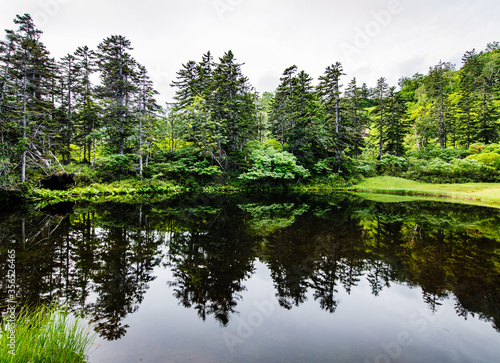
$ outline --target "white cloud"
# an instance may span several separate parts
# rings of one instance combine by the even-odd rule
[[[4,28],[16,29],[12,21],[16,14],[30,13],[40,20],[39,28],[44,31],[43,40],[54,57],[61,57],[82,45],[95,48],[100,41],[111,34],[122,34],[131,39],[135,58],[147,67],[153,76],[164,101],[174,95],[169,85],[182,64],[191,59],[197,60],[210,49],[215,57],[221,57],[226,50],[232,49],[240,63],[246,63],[242,69],[259,92],[270,91],[278,85],[280,75],[286,67],[295,64],[315,78],[324,72],[325,67],[337,61],[342,61],[346,74],[344,85],[355,76],[359,82],[373,86],[377,78],[384,76],[394,85],[401,76],[410,76],[417,72],[424,73],[441,59],[459,64],[461,55],[472,48],[484,49],[488,42],[500,39],[497,17],[500,5],[496,0],[419,1],[399,0],[401,11],[390,13],[390,19],[384,16],[398,0],[354,0],[349,2],[325,0],[140,0],[10,0],[1,6],[0,22]],[[357,53],[348,56],[341,44],[357,46]],[[356,45],[354,37],[362,38],[358,31],[364,32],[365,42]]]

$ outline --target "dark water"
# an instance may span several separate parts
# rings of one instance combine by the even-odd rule
[[[65,205],[37,210],[18,210],[2,213],[0,222],[1,284],[6,285],[7,250],[16,250],[16,281],[20,301],[44,302],[59,299],[86,313],[94,323],[99,335],[90,357],[91,362],[500,362],[500,210],[487,208],[434,202],[378,203],[343,194],[323,196],[184,196],[160,203],[127,204],[113,203]],[[1,288],[0,302],[6,300],[6,290]]]

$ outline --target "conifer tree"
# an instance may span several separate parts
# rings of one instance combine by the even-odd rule
[[[333,137],[333,143],[335,150],[335,155],[338,171],[340,171],[343,160],[343,152],[349,147],[350,143],[347,136],[347,130],[346,126],[343,122],[343,111],[341,107],[341,90],[340,77],[344,75],[342,65],[339,62],[327,67],[323,76],[319,77],[320,82],[318,87],[318,91],[325,110],[326,121],[327,127],[330,131]]]
[[[137,64],[135,60],[129,52],[133,49],[129,40],[120,35],[114,35],[107,38],[98,45],[98,63],[101,79],[101,84],[98,90],[104,106],[105,114],[105,125],[112,143],[118,143],[118,153],[123,156],[124,152],[126,139],[132,134],[135,119],[132,117],[131,106],[131,101],[133,96],[137,89],[134,83],[134,78],[136,74]]]
[[[479,98],[478,107],[479,129],[477,135],[478,139],[486,144],[497,142],[499,137],[499,133],[497,121],[499,116],[498,108],[495,104],[495,101],[498,100],[498,92],[500,88],[500,51],[497,47],[497,49],[485,54],[481,57],[482,69],[478,81],[477,93]],[[495,49],[495,43],[490,43],[487,49]]]
[[[363,110],[362,103],[362,93],[361,89],[357,87],[356,78],[353,78],[347,86],[344,97],[345,109],[345,113],[346,131],[348,135],[347,138],[349,140],[351,149],[350,154],[356,157],[360,155],[361,149],[364,145],[364,140],[363,133],[367,125],[367,118]]]
[[[406,106],[400,94],[395,91],[395,87],[390,87],[388,94],[387,116],[386,125],[387,123],[387,128],[385,132],[385,151],[391,155],[398,156],[404,156],[404,138],[407,132]]]
[[[443,149],[447,147],[450,117],[449,116],[449,101],[448,97],[451,90],[449,86],[450,74],[454,67],[451,63],[447,63],[440,61],[435,67],[431,67],[428,74],[426,87],[427,91],[433,99],[432,110],[437,126],[437,136],[440,144]]]
[[[15,33],[15,41],[11,61],[10,75],[6,77],[12,80],[11,99],[9,107],[16,115],[12,131],[14,137],[11,141],[17,143],[20,154],[20,178],[21,182],[26,182],[27,159],[29,155],[32,162],[38,166],[49,168],[50,164],[44,154],[44,148],[51,144],[50,135],[45,134],[48,130],[47,123],[53,112],[52,90],[54,81],[55,63],[53,59],[49,57],[49,53],[40,39],[42,32],[36,28],[30,15],[26,14],[22,16],[18,15],[14,21],[20,27]]]
[[[96,103],[96,95],[95,88],[92,82],[92,76],[97,70],[97,54],[86,46],[82,47],[78,47],[74,53],[76,73],[75,102],[75,107],[77,111],[76,136],[77,144],[83,147],[84,161],[94,164],[96,143],[96,131],[100,125],[99,108]]]
[[[58,117],[62,122],[61,127],[55,130],[60,133],[62,141],[62,152],[64,156],[64,164],[70,164],[71,160],[71,145],[75,132],[74,128],[75,124],[75,90],[77,86],[77,72],[76,59],[71,53],[62,58],[59,64],[59,82],[60,86],[57,90],[60,98],[60,103]]]
[[[220,58],[213,72],[213,76],[211,108],[212,119],[217,123],[220,145],[230,151],[242,150],[245,143],[255,137],[256,128],[255,123],[255,113],[254,98],[250,91],[250,86],[248,82],[248,78],[243,75],[241,69],[242,64],[237,64],[233,52],[229,51]]]
[[[459,72],[458,108],[457,116],[460,121],[458,127],[460,133],[465,135],[466,148],[469,149],[473,137],[474,131],[477,127],[474,107],[476,95],[476,89],[478,85],[479,75],[481,71],[479,59],[479,56],[474,49],[472,51],[466,52],[462,58],[463,66]]]
[[[137,90],[138,88],[136,103],[136,116],[139,120],[138,129],[138,147],[139,175],[142,179],[143,169],[143,153],[144,155],[143,145],[145,133],[145,129],[146,121],[152,118],[159,109],[154,96],[159,93],[154,89],[153,84],[148,75],[146,68],[142,65],[138,65],[138,71],[136,80]]]
[[[385,120],[387,109],[387,94],[389,90],[389,87],[384,77],[382,77],[377,80],[377,85],[374,91],[374,97],[377,101],[377,105],[376,109],[377,115],[375,119],[375,125],[378,129],[379,135],[378,134],[379,152],[379,160],[381,160],[383,156],[383,148],[385,136],[384,133],[386,120]]]

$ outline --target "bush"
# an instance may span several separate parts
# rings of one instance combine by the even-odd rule
[[[408,164],[407,159],[403,157],[399,157],[391,155],[384,155],[382,159],[377,162],[377,169],[379,170],[379,174],[394,176],[398,176],[403,174],[407,170]]]
[[[354,174],[358,174],[364,177],[373,177],[377,175],[376,171],[377,169],[377,161],[372,159],[354,159],[353,162],[353,170]]]
[[[473,151],[472,150],[473,144],[470,150],[450,148],[446,148],[444,149],[439,146],[434,145],[430,145],[418,151],[413,151],[408,155],[419,159],[423,159],[427,160],[440,159],[450,163],[453,160],[459,159],[463,159],[470,155]]]
[[[411,179],[427,182],[436,183],[455,183],[478,182],[494,182],[499,180],[500,173],[494,168],[472,159],[458,159],[448,162],[437,158],[429,161],[415,159],[411,159],[411,166],[408,171],[404,176]]]
[[[188,187],[198,187],[200,184],[205,185],[209,183],[214,182],[221,173],[219,166],[215,165],[211,165],[210,161],[204,158],[199,149],[190,147],[186,147],[174,153],[168,152],[162,152],[155,154],[154,158],[144,170],[144,176],[150,178],[164,180],[171,180]]]
[[[491,167],[498,169],[500,169],[500,154],[495,152],[482,152],[484,153],[471,155],[466,159],[473,160],[474,160]]]
[[[249,157],[251,168],[247,171],[238,177],[246,182],[261,181],[289,181],[301,178],[305,178],[310,175],[309,171],[303,167],[297,164],[296,157],[288,152],[277,149],[276,145],[272,141],[265,143],[251,143],[251,152]]]
[[[136,175],[135,164],[138,158],[136,154],[127,154],[121,155],[117,154],[114,155],[103,157],[96,159],[95,166],[96,175],[101,181],[106,182],[119,180],[129,178]]]
[[[488,144],[490,145],[486,145],[483,152],[494,153],[500,154],[500,144]]]

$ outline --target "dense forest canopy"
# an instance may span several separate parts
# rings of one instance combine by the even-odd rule
[[[169,180],[182,183],[234,181],[249,183],[256,181],[272,183],[309,179],[333,182],[353,177],[389,173],[429,181],[498,181],[500,175],[500,42],[491,42],[483,51],[466,51],[459,66],[443,61],[429,67],[428,73],[402,77],[397,85],[392,85],[382,76],[372,88],[344,73],[342,64],[334,61],[316,81],[305,71],[293,65],[285,69],[275,92],[258,94],[242,71],[242,64],[230,50],[216,58],[209,52],[182,65],[171,85],[176,90],[174,103],[160,106],[154,97],[158,94],[145,68],[133,56],[133,46],[125,36],[117,35],[108,36],[94,50],[82,45],[61,59],[52,59],[42,40],[42,34],[28,13],[14,19],[17,30],[7,30],[0,46],[0,188],[4,189],[27,182],[32,182],[59,169],[79,171],[79,182],[104,182],[121,178],[145,178]]]

